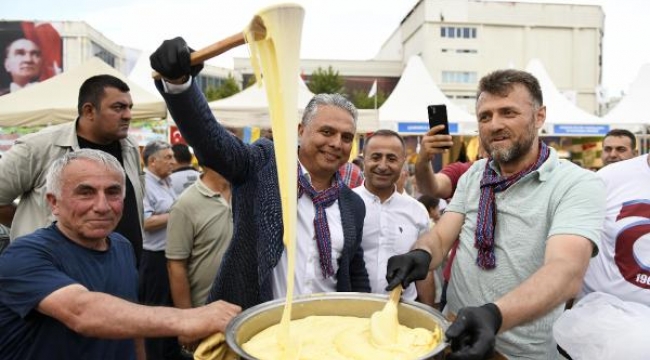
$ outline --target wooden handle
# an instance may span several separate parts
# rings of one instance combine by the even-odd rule
[[[243,32],[239,32],[215,43],[208,46],[192,53],[191,56],[191,65],[196,65],[221,54],[235,47],[242,45],[246,43],[245,38]]]
[[[235,47],[245,44],[246,42],[243,31],[235,34],[192,53],[191,56],[191,65],[196,65],[221,54]],[[161,78],[161,75],[155,71],[152,72],[152,77],[157,80]]]

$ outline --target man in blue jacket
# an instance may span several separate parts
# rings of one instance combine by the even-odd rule
[[[201,67],[190,67],[190,50],[182,37],[165,41],[151,56],[152,67],[162,75],[164,80],[156,83],[179,129],[201,163],[223,175],[233,186],[232,204],[234,221],[233,238],[214,283],[208,301],[223,299],[247,308],[272,299],[285,297],[287,288],[287,255],[282,241],[283,227],[277,169],[273,142],[265,137],[250,145],[245,144],[230,133],[216,121],[204,97],[193,79]],[[351,103],[339,94],[318,94],[308,103],[299,127],[298,168],[297,174],[299,187],[295,287],[295,295],[323,292],[348,291],[370,292],[370,288],[363,258],[361,243],[365,209],[362,199],[341,182],[337,171],[349,158],[356,128],[357,110]]]

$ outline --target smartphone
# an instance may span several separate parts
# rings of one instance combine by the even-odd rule
[[[447,113],[446,105],[442,104],[440,105],[429,105],[427,108],[428,112],[429,126],[431,128],[438,125],[445,125],[445,128],[437,133],[440,134],[449,135],[449,129]]]

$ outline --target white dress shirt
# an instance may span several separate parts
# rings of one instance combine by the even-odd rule
[[[387,263],[391,256],[405,253],[410,251],[417,238],[429,229],[429,217],[425,207],[420,202],[409,196],[396,191],[382,204],[379,198],[367,190],[365,184],[353,189],[364,201],[366,208],[366,213],[363,230],[363,236],[361,244],[364,251],[364,258],[372,293],[384,294],[387,283],[386,279]],[[404,291],[403,298],[411,300],[415,300],[417,296],[415,285],[411,284]]]
[[[330,233],[332,265],[335,274],[325,279],[322,274],[314,226],[315,208],[309,195],[304,194],[298,199],[297,234],[295,256],[296,256],[294,278],[294,296],[299,295],[326,292],[336,292],[338,265],[338,260],[344,247],[344,239],[339,206],[337,200],[325,210]],[[274,299],[286,297],[288,260],[286,247],[280,260],[274,269],[272,283]],[[301,165],[302,170],[307,179],[311,184],[311,178]]]

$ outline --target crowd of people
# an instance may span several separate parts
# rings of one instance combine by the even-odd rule
[[[452,136],[440,134],[441,126],[434,127],[422,137],[414,177],[420,197],[416,200],[405,190],[408,174],[405,140],[393,130],[379,129],[365,139],[362,158],[350,159],[357,123],[357,109],[340,94],[317,94],[308,102],[298,127],[296,268],[294,278],[296,295],[326,292],[387,292],[402,284],[403,298],[436,307],[452,322],[444,335],[451,345],[448,359],[485,359],[497,355],[510,359],[557,359],[579,354],[574,344],[554,337],[554,324],[593,293],[606,293],[624,301],[650,306],[649,253],[642,243],[650,213],[650,195],[643,185],[650,175],[650,157],[637,155],[635,134],[613,129],[603,140],[603,169],[595,173],[562,158],[538,136],[547,114],[538,80],[523,70],[496,70],[480,79],[476,104],[481,158],[471,162],[449,164],[436,173],[431,162],[453,144]],[[165,41],[151,56],[151,67],[163,76],[156,84],[188,145],[151,141],[141,152],[128,134],[132,103],[127,84],[109,75],[92,76],[80,87],[77,120],[22,137],[0,160],[0,223],[11,227],[11,244],[0,254],[0,357],[8,359],[190,359],[200,340],[220,331],[243,309],[286,296],[288,257],[283,241],[283,218],[273,138],[268,135],[249,145],[241,141],[215,119],[195,80],[200,67],[189,65],[190,49],[181,37]]]

